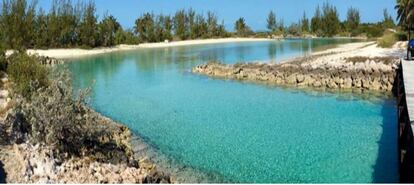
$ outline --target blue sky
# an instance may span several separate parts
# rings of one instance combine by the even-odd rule
[[[393,18],[397,18],[394,8],[396,0],[95,0],[97,7],[97,14],[101,17],[106,11],[115,16],[122,25],[127,28],[132,28],[135,20],[138,16],[146,12],[169,14],[173,14],[176,10],[184,8],[187,9],[191,7],[198,12],[203,12],[212,11],[218,15],[220,21],[224,20],[227,29],[232,30],[234,21],[240,17],[244,17],[249,26],[256,30],[266,30],[266,17],[270,10],[274,11],[278,19],[283,17],[285,24],[289,24],[300,19],[305,11],[308,17],[312,16],[317,5],[321,5],[326,1],[336,6],[339,12],[341,20],[345,19],[347,10],[350,6],[360,9],[361,18],[363,22],[379,22],[383,17],[383,9],[386,8]],[[42,8],[49,10],[52,0],[39,0],[39,4]]]

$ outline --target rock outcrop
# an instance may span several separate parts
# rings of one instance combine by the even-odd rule
[[[158,169],[151,161],[144,157],[140,158],[136,158],[130,142],[132,135],[128,128],[109,119],[90,109],[87,109],[89,116],[94,118],[99,124],[96,129],[107,133],[98,138],[101,142],[101,146],[96,146],[96,151],[93,155],[81,156],[73,156],[69,158],[62,158],[57,155],[55,150],[51,147],[37,144],[32,144],[28,141],[21,143],[20,142],[25,140],[24,133],[19,133],[22,125],[15,125],[18,121],[11,122],[8,120],[0,121],[1,136],[0,140],[8,142],[0,142],[0,162],[4,165],[3,167],[6,174],[6,181],[9,183],[90,183],[94,184],[99,183],[171,183],[171,177]],[[105,148],[107,142],[109,146],[115,143],[116,147]]]
[[[75,158],[64,161],[62,161],[54,157],[53,151],[47,147],[38,145],[34,146],[25,143],[23,144],[11,146],[6,150],[2,149],[2,160],[4,163],[7,170],[7,182],[14,183],[170,183],[169,178],[159,173],[155,167],[146,160],[142,160],[138,162],[139,167],[132,167],[125,164],[115,164],[98,162],[91,158]],[[4,155],[10,156],[5,159]]]
[[[263,82],[271,84],[298,86],[306,86],[316,88],[343,89],[361,89],[366,90],[389,91],[393,89],[394,80],[399,61],[398,58],[390,57],[378,57],[374,58],[362,57],[341,58],[334,61],[324,62],[323,58],[314,58],[308,59],[304,58],[286,63],[278,64],[266,64],[252,63],[228,65],[215,62],[211,62],[206,64],[197,66],[191,72],[214,77],[229,79]]]

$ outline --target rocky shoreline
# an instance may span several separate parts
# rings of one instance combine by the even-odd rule
[[[146,157],[140,158],[136,157],[131,142],[132,135],[128,128],[107,118],[92,110],[88,109],[90,116],[95,118],[102,125],[97,125],[96,129],[108,132],[105,136],[99,139],[104,143],[116,143],[116,148],[110,147],[104,149],[102,155],[98,151],[94,156],[77,157],[73,157],[63,160],[57,157],[54,150],[47,146],[39,145],[34,145],[29,142],[19,143],[2,143],[0,146],[0,161],[5,172],[6,183],[172,183],[170,176],[162,172],[150,161]],[[1,121],[0,126],[3,131],[1,140],[13,141],[13,136],[19,135],[17,125],[9,125],[6,121]],[[110,159],[102,156],[109,155]]]
[[[0,101],[0,183],[172,183],[177,182],[167,174],[158,169],[156,165],[145,156],[136,155],[132,142],[133,135],[127,127],[101,115],[93,110],[83,105],[84,114],[92,124],[88,129],[94,146],[89,154],[70,155],[68,154],[59,154],[53,146],[43,144],[35,143],[29,140],[30,127],[21,115],[21,111],[18,111],[19,103],[17,103],[20,98],[10,95],[10,85],[6,74],[1,72]],[[44,65],[51,65],[55,64],[56,59],[49,60]],[[33,106],[35,105],[25,104],[22,106]]]
[[[268,84],[296,86],[301,87],[321,88],[330,89],[343,89],[370,90],[391,92],[393,89],[396,72],[400,62],[398,57],[394,56],[382,56],[376,57],[351,55],[347,55],[346,51],[339,51],[337,52],[316,54],[306,57],[296,58],[287,62],[278,64],[268,63],[240,63],[232,65],[223,64],[218,62],[210,62],[206,64],[196,66],[192,70],[193,73],[205,75],[212,77],[227,79],[260,82],[264,82]],[[354,48],[357,50],[361,48]]]

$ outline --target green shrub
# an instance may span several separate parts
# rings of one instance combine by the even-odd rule
[[[361,24],[358,30],[359,33],[365,33],[368,38],[377,38],[382,36],[384,32],[384,30],[380,25],[374,24]]]
[[[20,94],[24,97],[30,97],[31,92],[36,90],[41,87],[48,86],[48,71],[46,67],[41,65],[38,61],[38,57],[29,56],[24,53],[15,53],[8,58],[7,72],[10,78],[14,84],[14,92]]]
[[[377,42],[379,47],[385,48],[389,48],[393,46],[397,41],[397,37],[395,33],[388,33],[384,34],[381,38],[379,38]]]

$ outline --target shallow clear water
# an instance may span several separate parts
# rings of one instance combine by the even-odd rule
[[[350,93],[334,93],[316,92],[215,79],[192,74],[188,71],[194,66],[212,60],[228,63],[257,60],[275,62],[285,58],[305,54],[320,47],[339,42],[349,42],[349,40],[325,40],[293,40],[269,42],[235,43],[205,45],[155,49],[146,49],[108,54],[87,58],[77,59],[69,65],[73,78],[75,88],[84,88],[92,85],[91,106],[103,114],[126,125],[153,145],[161,152],[183,164],[207,173],[218,174],[226,181],[241,182],[393,182],[398,181],[397,170],[397,134],[395,101],[387,96],[376,97],[369,95],[362,96]]]

